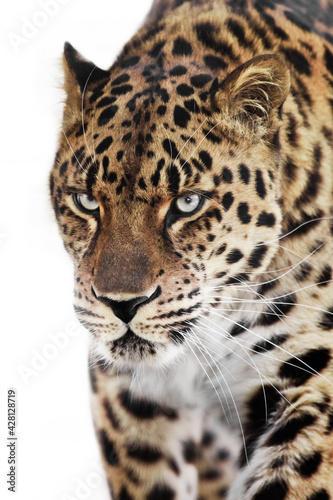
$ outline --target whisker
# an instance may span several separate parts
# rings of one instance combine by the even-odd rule
[[[332,384],[332,382],[315,370],[309,365],[301,359],[292,353],[286,350],[282,347],[273,343],[269,338],[264,337],[242,324],[234,320],[230,317],[228,318],[212,309],[207,309],[206,308],[207,312],[214,313],[218,316],[229,321],[234,324],[241,327],[246,331],[263,340],[285,353],[289,356],[292,357],[301,363],[311,371],[309,372],[319,377],[330,384]],[[304,371],[303,366],[298,368]]]
[[[268,240],[265,242],[260,244],[267,244],[282,240],[283,239],[289,236],[300,229],[301,228],[308,224],[315,222],[317,222],[323,220],[332,220],[333,218],[333,217],[329,216],[325,217],[320,217],[309,220],[302,223],[291,231],[287,233],[281,235],[277,238],[273,240]],[[259,246],[261,245],[256,245]]]
[[[177,159],[180,155],[182,151],[186,146],[191,139],[196,133],[204,124],[207,120],[207,116],[205,119],[197,128],[193,133],[186,141],[178,153],[173,161],[173,165]]]
[[[243,445],[244,449],[244,453],[246,458],[247,464],[248,462],[248,458],[246,446],[245,436],[241,420],[237,406],[234,398],[228,384],[227,383],[227,388],[234,406],[237,418],[239,424],[242,437]],[[192,351],[195,356],[196,356],[194,352],[189,343],[188,344],[188,345]],[[201,362],[198,359],[199,363]],[[192,328],[191,331],[193,332]]]

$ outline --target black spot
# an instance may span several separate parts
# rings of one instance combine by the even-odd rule
[[[288,237],[290,238],[306,234],[310,231],[317,225],[321,222],[321,218],[323,217],[323,213],[321,210],[317,210],[317,212],[313,215],[309,215],[304,212],[301,212],[302,220],[289,220],[287,227],[287,233],[290,233]]]
[[[119,496],[119,500],[134,500],[133,498],[128,492],[125,486],[123,486],[120,492]]]
[[[268,437],[267,446],[279,446],[283,444],[288,443],[294,440],[299,433],[305,428],[310,426],[314,424],[316,420],[316,417],[312,415],[307,413],[303,413],[295,417],[290,418],[285,422],[274,430],[272,434]]]
[[[302,53],[295,49],[287,48],[284,51],[284,52],[286,56],[289,61],[299,73],[309,75],[310,77],[311,73],[310,66],[308,61]]]
[[[217,186],[218,187],[221,183],[221,176],[215,175],[214,175],[213,179],[215,186]]]
[[[170,155],[171,159],[175,159],[178,154],[178,151],[174,142],[168,139],[165,139],[163,142],[163,149]]]
[[[268,14],[264,14],[263,12],[263,16],[265,20],[269,25],[269,27],[275,36],[285,41],[289,39],[289,37],[285,31],[283,29],[278,26],[276,26],[275,19],[271,16]],[[258,0],[256,3],[258,10],[260,9]]]
[[[188,56],[192,54],[192,48],[190,44],[183,38],[179,37],[175,40],[172,53],[175,56]]]
[[[199,153],[199,157],[202,162],[205,166],[207,170],[210,170],[212,166],[212,159],[210,155],[207,151],[202,151]]]
[[[296,302],[296,296],[293,294],[289,294],[270,301],[269,307],[268,307],[266,312],[262,313],[258,320],[256,324],[260,326],[269,326],[277,322],[287,314],[289,313],[291,309],[295,306]]]
[[[261,170],[256,170],[256,179],[255,181],[256,189],[258,196],[264,199],[267,193]]]
[[[308,478],[315,474],[317,471],[322,461],[322,456],[320,452],[314,452],[313,454],[303,457],[305,456],[300,456],[299,458],[299,462],[297,465],[296,470],[304,477]]]
[[[99,117],[98,122],[98,126],[101,126],[99,127],[106,125],[115,115],[118,110],[118,107],[115,105],[111,105],[111,106],[102,111],[102,112]]]
[[[85,157],[84,147],[80,147],[82,148],[77,149],[73,154],[71,162],[72,162],[72,165],[78,164],[82,163]]]
[[[229,192],[225,193],[222,199],[222,205],[225,210],[228,211],[231,206],[232,205],[234,200],[234,196],[233,196],[232,192]]]
[[[192,163],[194,167],[198,169],[201,173],[202,172],[204,171],[204,167],[203,166],[200,162],[195,159],[192,159]]]
[[[193,87],[183,83],[184,84],[180,84],[177,88],[177,92],[179,95],[187,97],[193,94],[194,92],[194,91]]]
[[[199,113],[200,109],[199,106],[195,100],[196,99],[192,99],[184,101],[184,105],[187,110],[194,113]]]
[[[206,65],[209,69],[213,70],[224,69],[228,66],[227,65],[223,59],[219,57],[212,55],[208,55],[204,57],[205,66]]]
[[[222,221],[222,215],[219,209],[218,208],[214,208],[213,211],[213,213],[217,221],[220,222]]]
[[[203,132],[205,136],[205,140],[206,139],[214,144],[219,144],[222,142],[220,138],[215,134],[213,133],[211,129],[203,129]]]
[[[219,256],[220,255],[226,250],[227,246],[228,245],[224,244],[218,248],[215,253],[215,255]]]
[[[297,121],[297,120],[290,112],[286,115],[288,116],[287,133],[287,137],[289,142],[293,147],[297,147],[298,145]]]
[[[168,485],[162,484],[158,484],[160,485],[155,485],[152,489],[148,494],[146,498],[146,500],[174,500],[175,498],[175,493]]]
[[[179,65],[177,66],[175,66],[170,72],[170,76],[179,76],[183,75],[187,73],[187,68],[185,66]]]
[[[179,7],[185,3],[190,1],[192,0],[174,0],[173,9],[175,9]]]
[[[280,368],[279,373],[280,377],[292,381],[293,385],[298,386],[303,385],[309,379],[326,368],[331,358],[330,351],[324,347],[319,349],[311,349],[296,358],[294,357],[289,358]]]
[[[296,175],[298,168],[289,158],[288,160],[284,166],[284,170],[288,178],[293,181],[296,179]]]
[[[165,105],[160,105],[157,109],[157,111],[158,115],[163,116],[166,114],[166,109],[167,109]]]
[[[205,86],[208,82],[212,80],[212,76],[208,74],[201,74],[193,76],[191,79],[190,79],[193,86],[197,88],[201,88]]]
[[[266,499],[275,500],[284,500],[288,492],[288,488],[286,482],[281,478],[275,478],[275,479],[266,484],[253,496],[251,500],[268,500]]]
[[[109,465],[113,466],[117,466],[119,464],[119,460],[118,456],[116,452],[114,443],[109,439],[105,431],[103,430],[99,432],[99,439],[103,453],[103,454]]]
[[[268,246],[262,244],[256,248],[251,254],[248,261],[249,265],[253,268],[257,268],[261,266],[263,258],[264,258],[268,250]]]
[[[331,51],[326,47],[325,48],[325,63],[328,70],[332,75],[333,73],[333,55]]]
[[[68,166],[68,161],[65,161],[60,167],[59,172],[60,176],[62,176],[66,173]]]
[[[162,459],[162,455],[161,451],[153,447],[147,445],[143,445],[138,443],[133,443],[127,446],[127,454],[129,457],[145,463],[155,463]]]
[[[135,398],[130,391],[124,390],[119,395],[119,399],[124,408],[131,414],[137,418],[143,420],[152,419],[161,416],[165,417],[170,420],[174,420],[178,417],[176,411],[171,408],[161,406],[156,403],[149,401],[145,399]]]
[[[247,224],[251,222],[252,216],[248,213],[249,209],[248,203],[244,202],[243,202],[239,204],[237,210],[238,216],[242,223],[243,224]]]
[[[121,161],[123,157],[124,151],[121,150],[117,152],[117,157],[116,155],[117,161]]]
[[[200,474],[200,479],[203,480],[215,480],[221,477],[222,471],[218,469],[207,469],[209,470],[202,471]]]
[[[195,29],[199,40],[202,44],[211,49],[216,53],[218,53],[224,57],[227,56],[232,60],[236,59],[231,46],[228,44],[215,39],[215,34],[217,30],[213,24],[208,22],[206,23],[200,23],[196,25]]]
[[[265,211],[264,211],[260,213],[260,214],[257,221],[256,226],[261,226],[272,227],[275,225],[276,219],[275,215],[272,213],[268,213]]]
[[[116,87],[115,87],[111,90],[111,94],[118,95],[123,95],[129,92],[134,89],[133,88],[132,85],[124,85]]]
[[[98,109],[103,107],[108,106],[114,103],[116,99],[115,97],[104,97],[97,103],[96,108]]]
[[[230,32],[237,38],[240,45],[246,48],[252,48],[253,46],[252,42],[246,39],[245,34],[244,28],[236,21],[233,19],[228,19],[226,24]]]
[[[226,260],[228,264],[233,264],[237,262],[242,259],[244,255],[243,254],[240,250],[236,249],[234,249],[227,255]]]
[[[191,119],[190,115],[186,109],[178,105],[176,105],[174,109],[174,121],[176,125],[182,127],[182,128],[186,128],[189,120]]]
[[[233,177],[232,171],[227,167],[224,167],[222,171],[222,180],[227,183],[229,184],[232,183]]]
[[[140,144],[138,144],[135,148],[136,157],[137,156],[142,156],[143,154],[143,146]]]
[[[115,430],[119,430],[120,428],[120,423],[119,419],[116,414],[115,414],[109,401],[107,400],[105,400],[104,403],[103,402],[107,417],[110,422],[112,426]]]
[[[138,185],[142,190],[146,190],[147,188],[147,186],[145,181],[142,176],[139,180]]]
[[[269,385],[264,385],[255,391],[246,404],[247,410],[246,419],[244,425],[244,435],[246,444],[247,458],[250,460],[256,448],[257,440],[273,425],[273,415],[277,412],[281,400],[281,396],[277,388]],[[243,450],[240,459],[240,466],[242,467],[247,464],[245,450]]]
[[[243,164],[242,163],[239,167],[239,171],[241,179],[245,184],[249,184],[250,178],[250,172],[247,166]]]
[[[239,323],[234,325],[230,332],[230,335],[234,337],[235,336],[237,336],[241,334],[245,331],[250,327],[250,325],[246,325],[245,322],[240,321]],[[239,284],[239,281],[238,282]]]
[[[306,262],[303,262],[298,266],[297,271],[295,277],[297,281],[301,281],[301,282],[306,280],[310,274],[313,268],[312,269],[311,265]]]
[[[320,276],[318,286],[322,287],[326,287],[332,279],[332,267],[328,265],[326,265],[322,271]]]
[[[258,353],[269,351],[273,350],[276,346],[280,346],[283,343],[289,338],[288,334],[280,334],[278,335],[273,335],[270,339],[266,339],[259,342],[252,347],[252,350]]]
[[[108,176],[108,182],[112,184],[113,183],[117,181],[117,176],[116,172],[110,172],[110,174]]]
[[[87,191],[90,192],[91,192],[93,187],[97,180],[97,177],[99,169],[98,164],[95,163],[89,168],[86,180]]]
[[[139,62],[140,58],[139,56],[134,56],[129,58],[128,58],[124,60],[120,61],[121,66],[124,68],[126,68],[134,66]]]
[[[164,41],[156,43],[152,50],[149,52],[149,56],[154,58],[158,57],[166,42]]]
[[[201,446],[206,447],[210,447],[213,443],[215,439],[215,435],[213,433],[209,431],[205,431],[203,434],[201,442]]]
[[[126,83],[130,80],[130,76],[126,73],[124,73],[112,81],[112,85],[115,86],[122,85],[120,84]]]
[[[122,142],[126,143],[127,142],[132,138],[132,134],[133,133],[129,132],[122,137]]]
[[[171,165],[168,169],[167,173],[168,179],[168,185],[169,189],[172,194],[177,194],[179,189],[180,181],[180,175],[178,170],[176,166],[175,165]]]
[[[306,500],[330,500],[331,497],[325,489],[321,489],[311,494]]]
[[[195,463],[197,459],[198,455],[198,448],[196,444],[193,440],[189,440],[182,443],[183,451],[183,455],[185,462],[190,463]]]
[[[322,182],[322,177],[319,172],[320,165],[321,161],[322,153],[321,147],[318,143],[314,149],[314,159],[312,171],[309,173],[308,178],[306,185],[301,194],[297,199],[296,202],[297,205],[300,206],[305,203],[311,203],[312,199],[318,194],[321,182]]]
[[[108,137],[106,137],[96,148],[95,152],[98,154],[100,154],[107,150],[112,143],[113,142],[113,138],[110,136]]]

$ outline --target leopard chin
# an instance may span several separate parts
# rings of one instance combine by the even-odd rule
[[[118,370],[129,369],[136,368],[140,366],[146,365],[159,368],[168,366],[177,359],[185,352],[183,346],[176,343],[172,340],[165,342],[152,342],[142,337],[128,328],[125,334],[115,340],[106,342],[100,341],[95,342],[94,349],[95,353],[104,360],[105,366],[109,365]]]

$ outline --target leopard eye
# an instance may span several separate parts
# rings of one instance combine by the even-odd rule
[[[89,194],[83,193],[75,193],[71,196],[73,196],[73,200],[78,209],[83,212],[87,214],[97,214],[95,213],[99,211],[99,204],[96,198],[93,196]]]
[[[197,210],[200,206],[202,202],[203,198],[201,195],[194,193],[177,199],[176,203],[176,207],[178,211],[184,214],[188,215]]]

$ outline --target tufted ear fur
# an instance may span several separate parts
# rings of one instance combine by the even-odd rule
[[[235,70],[220,84],[215,80],[212,86],[212,105],[216,111],[221,111],[228,116],[234,116],[236,122],[247,125],[251,124],[255,126],[255,130],[259,131],[259,125],[263,134],[273,110],[281,107],[285,100],[290,90],[290,76],[288,68],[282,59],[276,55],[262,55],[252,59],[239,67]]]
[[[83,58],[74,48],[70,43],[66,42],[64,48],[63,58],[64,78],[64,87],[66,94],[66,98],[63,121],[65,129],[69,128],[75,123],[81,120],[82,104],[82,96],[85,91],[87,86],[109,76],[109,72],[101,69],[96,66],[91,62]]]

